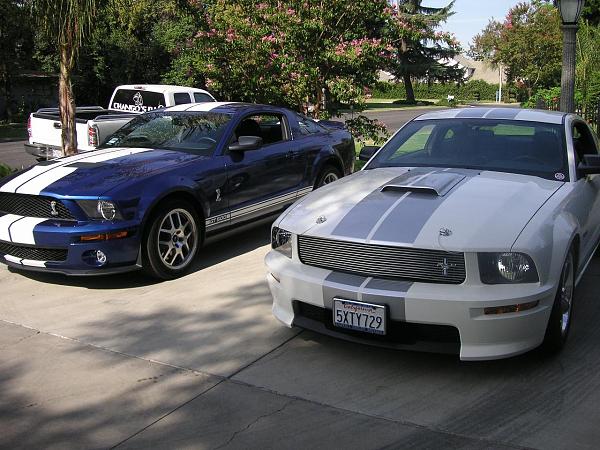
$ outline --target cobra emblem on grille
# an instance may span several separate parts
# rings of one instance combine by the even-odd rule
[[[448,259],[444,257],[443,262],[438,263],[437,266],[438,267],[442,270],[442,274],[445,276],[449,276],[449,270],[452,268],[456,267],[456,264],[452,263],[448,263]]]
[[[58,216],[59,214],[58,210],[56,209],[57,203],[56,201],[51,201],[50,203],[51,215],[54,216]]]

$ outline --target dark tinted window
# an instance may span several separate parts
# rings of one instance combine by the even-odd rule
[[[106,139],[102,147],[128,147],[151,148],[188,151],[208,156],[212,155],[231,118],[230,114],[207,112],[158,112],[144,114],[137,117]]]
[[[323,132],[323,130],[319,124],[313,120],[305,116],[298,114],[297,116],[301,134],[308,135]]]
[[[401,130],[377,155],[366,169],[371,169],[379,167],[409,167],[413,166],[467,168],[534,175],[554,180],[568,180],[568,167],[562,125],[520,121],[477,119],[453,119],[448,120],[414,121]]]
[[[160,93],[138,90],[119,89],[115,94],[110,108],[112,109],[131,112],[147,112],[155,109],[164,107],[165,105],[164,95]]]
[[[174,96],[174,101],[175,105],[191,103],[190,95],[187,93],[175,93]]]
[[[266,145],[282,141],[287,139],[284,126],[284,120],[282,115],[266,113],[264,114],[258,114],[247,117],[242,120],[236,129],[232,138],[235,142],[240,136],[254,136],[261,137],[264,145]]]
[[[206,102],[212,102],[214,101],[212,97],[209,95],[208,94],[195,92],[193,95],[194,95],[194,98],[195,102],[199,103]]]

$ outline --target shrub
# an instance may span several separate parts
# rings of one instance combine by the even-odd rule
[[[3,163],[0,163],[0,178],[2,178],[12,173],[14,171],[10,167]]]
[[[451,83],[437,84],[415,83],[413,86],[416,98],[446,99],[450,95],[467,100],[476,100],[479,93],[479,100],[495,100],[498,88],[498,84],[491,84],[481,80],[471,80],[463,84]],[[398,99],[402,99],[406,97],[404,83],[378,82],[374,88],[372,93],[372,97],[377,98]]]

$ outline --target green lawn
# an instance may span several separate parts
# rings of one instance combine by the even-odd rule
[[[0,124],[0,140],[19,139],[27,139],[27,128],[25,124]]]

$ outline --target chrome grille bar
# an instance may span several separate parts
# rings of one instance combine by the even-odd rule
[[[372,277],[409,280],[425,282],[453,284],[461,284],[466,278],[464,254],[459,252],[448,252],[439,250],[421,249],[359,243],[306,236],[299,235],[298,240],[298,248],[300,260],[304,264],[337,271]]]

